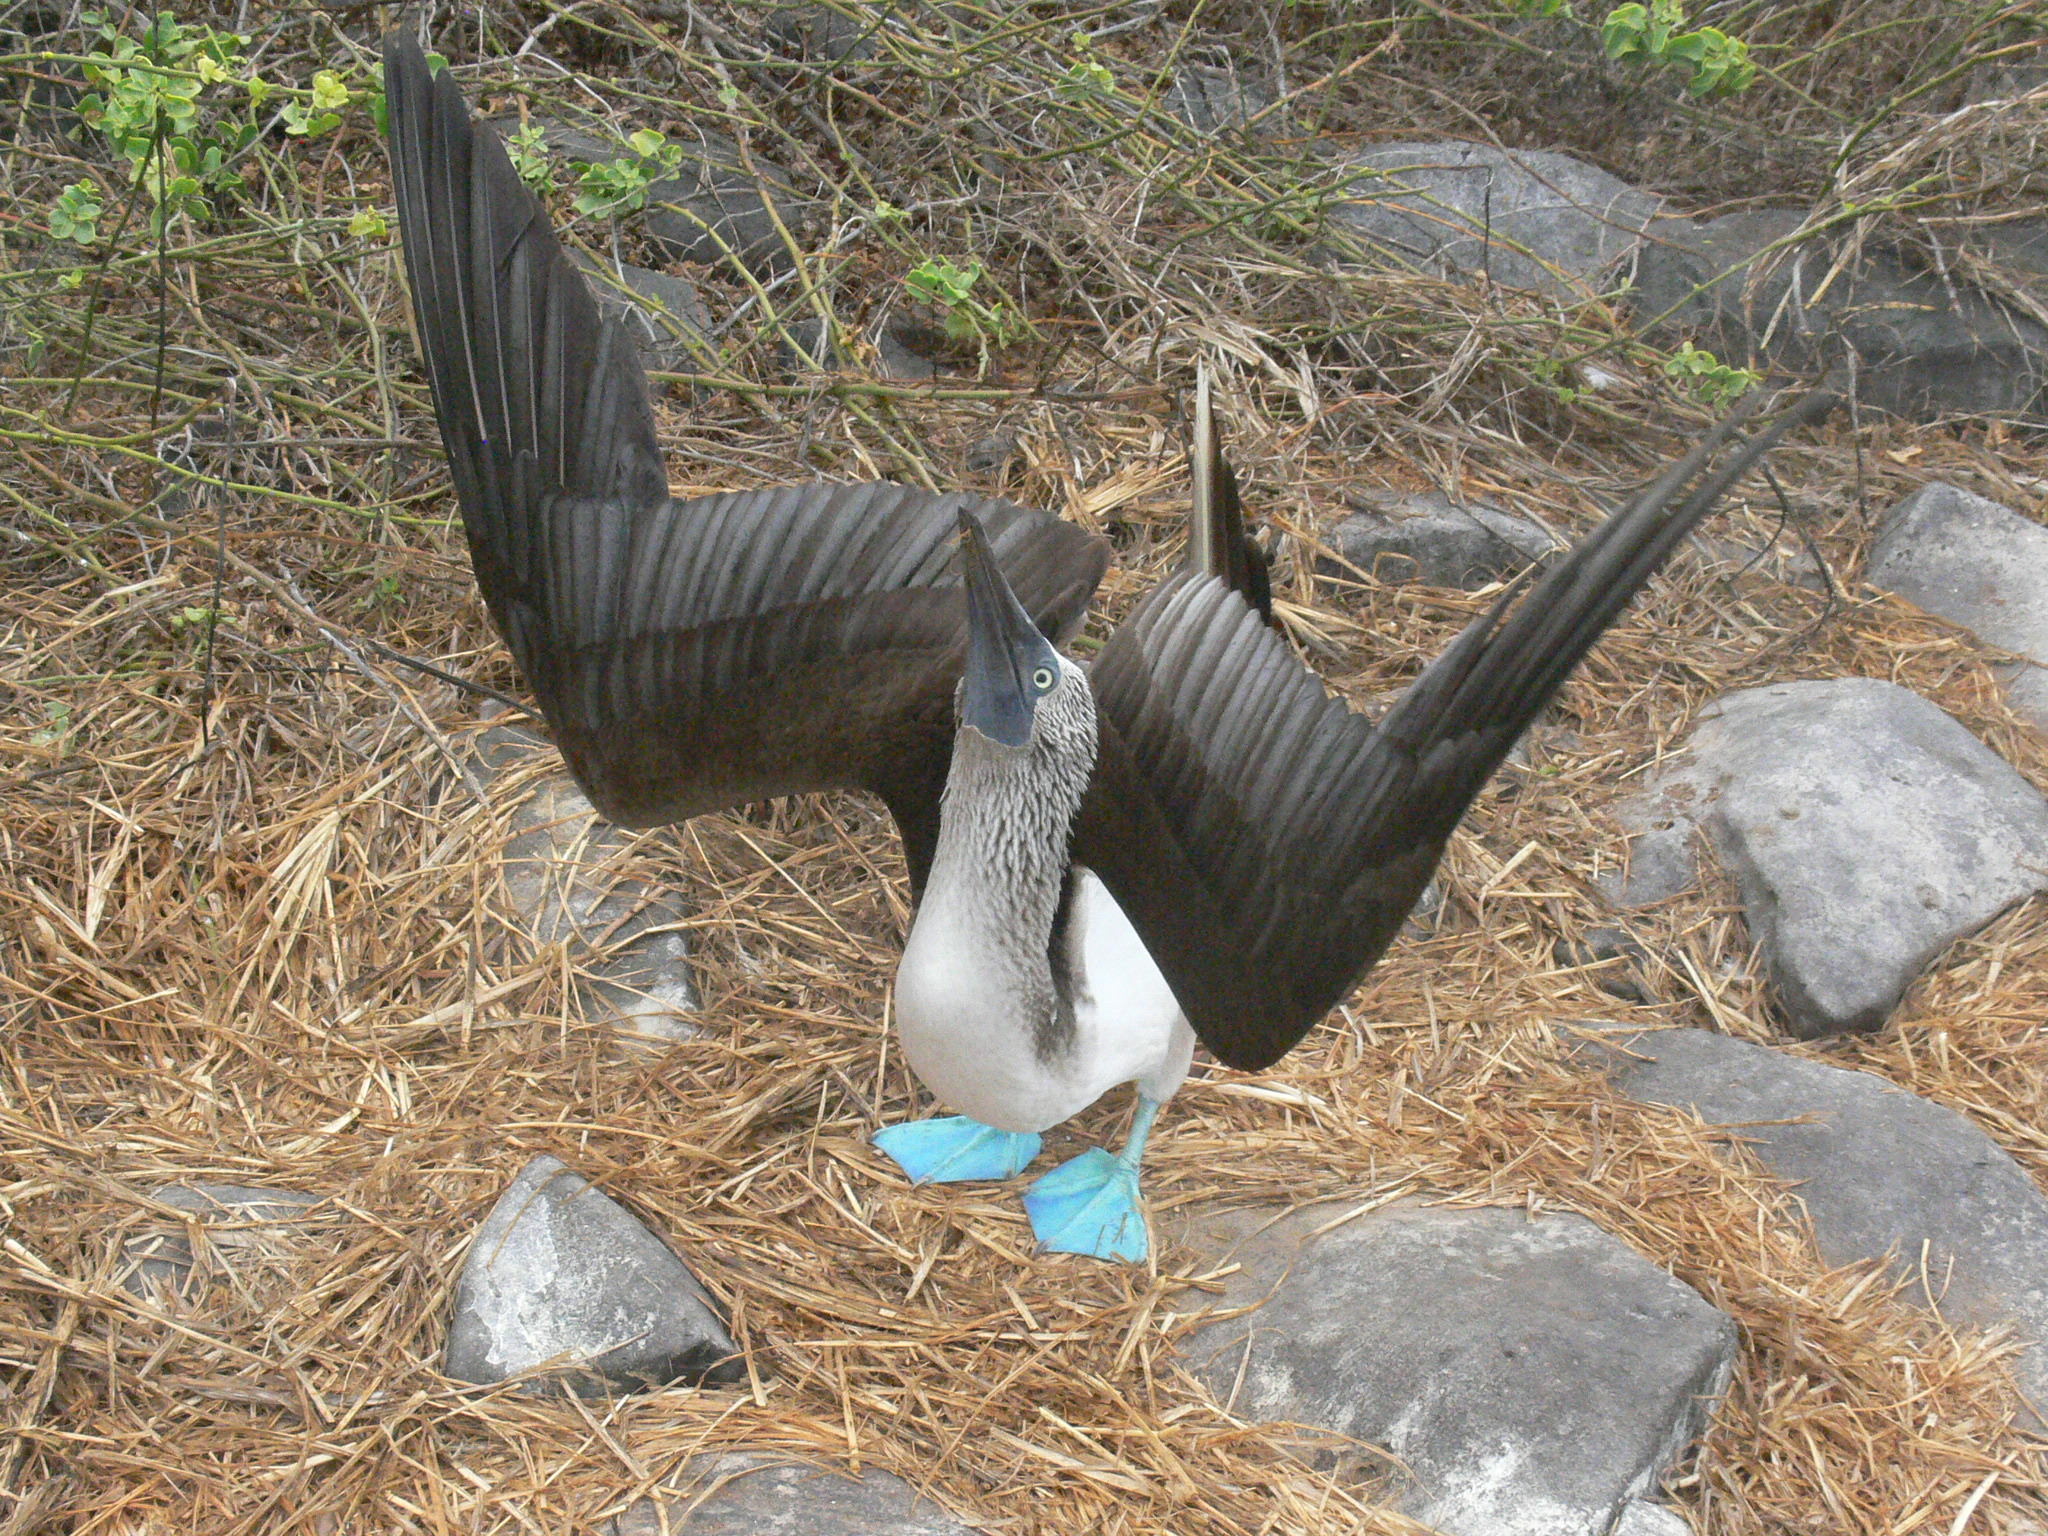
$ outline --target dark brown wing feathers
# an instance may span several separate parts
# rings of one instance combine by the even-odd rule
[[[1104,647],[1091,671],[1103,747],[1076,830],[1075,858],[1102,876],[1133,921],[1203,1041],[1226,1064],[1256,1070],[1277,1059],[1336,1004],[1385,948],[1427,881],[1450,833],[1487,777],[1627,601],[1729,485],[1795,421],[1817,419],[1833,402],[1812,397],[1749,442],[1681,500],[1677,499],[1734,431],[1732,422],[1557,562],[1511,606],[1513,588],[1424,672],[1376,729],[1329,697],[1237,590],[1206,571],[1184,571],[1150,594]]]
[[[629,338],[604,317],[492,132],[474,123],[454,82],[433,77],[418,46],[396,35],[386,42],[386,84],[401,229],[419,336],[479,584],[573,771],[602,812],[626,824],[645,825],[784,793],[851,785],[881,794],[903,829],[914,882],[928,866],[952,735],[950,704],[964,643],[964,606],[953,536],[958,506],[981,517],[1000,563],[1040,627],[1062,639],[1077,628],[1108,561],[1106,543],[1050,516],[1001,503],[886,484],[790,486],[676,502],[670,499],[643,372]]]

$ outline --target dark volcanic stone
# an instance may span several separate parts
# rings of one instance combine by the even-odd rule
[[[985,475],[1000,474],[1019,458],[1020,441],[1016,433],[1011,431],[998,431],[980,438],[968,448],[965,457],[966,467],[973,473]]]
[[[796,193],[787,173],[756,149],[744,155],[733,140],[702,130],[693,142],[685,140],[686,157],[680,174],[650,186],[642,226],[671,260],[712,264],[730,260],[763,273],[780,272],[790,264],[790,253],[776,222],[799,236],[806,219],[806,204]]]
[[[1188,64],[1177,75],[1164,96],[1162,105],[1200,132],[1212,134],[1240,129],[1253,117],[1271,105],[1275,99],[1269,88],[1231,68]]]
[[[684,278],[630,265],[612,266],[595,261],[580,251],[572,251],[572,259],[584,270],[601,310],[618,321],[637,344],[645,367],[655,372],[687,372],[702,371],[691,343],[705,344],[712,326],[711,316],[695,285]]]

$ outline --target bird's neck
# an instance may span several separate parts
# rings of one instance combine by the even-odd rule
[[[1007,751],[967,728],[957,738],[941,811],[940,830],[925,901],[945,901],[957,919],[1043,966],[1070,867],[1072,827],[1093,766],[1095,739],[1091,728],[1084,741],[1036,742],[1027,755]]]

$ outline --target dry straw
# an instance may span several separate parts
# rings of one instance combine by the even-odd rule
[[[324,149],[258,141],[245,209],[67,289],[45,271],[54,249],[8,238],[9,374],[0,413],[0,1533],[591,1531],[708,1449],[895,1474],[981,1531],[1197,1536],[1402,1530],[1307,1432],[1237,1421],[1185,1373],[1178,1345],[1214,1283],[1213,1260],[1170,1243],[1148,1269],[1035,1256],[1014,1189],[911,1189],[867,1143],[876,1125],[928,1107],[888,1043],[889,980],[908,913],[897,848],[874,806],[833,798],[709,818],[637,839],[625,866],[680,894],[701,971],[701,1034],[647,1055],[577,1007],[578,954],[509,937],[498,863],[523,780],[474,771],[480,700],[392,659],[397,652],[516,695],[454,531],[390,246],[346,233],[348,215],[385,197],[382,157],[360,125]],[[1607,310],[1334,267],[1317,233],[1331,143],[1411,132],[1386,103],[1422,101],[1449,127],[1450,41],[1414,62],[1390,26],[1318,31],[1315,8],[1096,25],[1121,97],[1066,90],[1074,17],[985,19],[966,54],[938,11],[879,28],[838,80],[755,49],[757,10],[488,8],[475,95],[515,112],[586,110],[669,129],[686,100],[801,181],[844,190],[800,236],[810,258],[770,287],[699,273],[723,329],[698,381],[659,406],[682,491],[825,473],[983,485],[1109,531],[1123,552],[1103,602],[1111,620],[1178,556],[1183,397],[1198,358],[1214,362],[1249,503],[1279,539],[1281,606],[1305,655],[1361,708],[1399,688],[1486,598],[1312,575],[1350,492],[1436,486],[1526,509],[1567,538],[1703,423]],[[1393,1195],[1581,1211],[1736,1318],[1743,1360],[1700,1459],[1671,1492],[1704,1532],[2021,1533],[2043,1508],[2043,1442],[2017,1425],[2006,1340],[1948,1330],[1875,1268],[1823,1268],[1787,1191],[1686,1116],[1629,1104],[1565,1058],[1556,1026],[1592,1016],[1774,1037],[1772,1001],[1727,889],[1716,885],[1645,915],[1648,1005],[1618,1003],[1572,946],[1607,917],[1588,878],[1625,855],[1605,808],[1721,692],[1775,678],[1881,675],[1932,697],[2044,787],[2048,744],[2007,712],[1981,647],[1857,582],[1872,519],[1913,485],[1946,476],[2032,508],[2048,471],[2036,444],[1983,427],[1862,427],[1785,448],[1710,530],[1748,553],[1690,547],[1629,613],[1451,845],[1441,907],[1289,1061],[1256,1080],[1201,1066],[1154,1139],[1147,1180],[1161,1232],[1188,1205]],[[536,1152],[556,1153],[676,1242],[727,1305],[749,1356],[746,1388],[577,1405],[452,1384],[435,1370],[455,1272],[495,1193]],[[2044,1168],[2048,923],[2034,903],[1939,960],[1880,1036],[1787,1050],[1867,1069],[1971,1115],[2037,1174]],[[986,260],[988,285],[1035,320],[1037,337],[938,387],[875,383],[865,348],[912,254],[869,217],[882,197],[916,212],[904,242]],[[117,1281],[133,1239],[186,1224],[150,1192],[198,1180],[306,1191],[322,1200],[277,1243],[195,1233],[195,1299],[137,1301]],[[1192,132],[1158,109],[1159,88],[1208,29],[1289,64],[1270,139]],[[97,168],[22,111],[1,164],[17,211]],[[295,79],[368,37],[304,15],[251,29],[265,71]],[[825,309],[845,326],[846,374],[787,373],[774,320]],[[1763,99],[1817,142],[1845,127],[1790,75]],[[1886,138],[1866,163],[1962,164],[1954,141]],[[1000,482],[966,474],[966,446],[1000,429],[1020,443]],[[1116,1100],[1049,1138],[1055,1156],[1121,1134]],[[1616,383],[1575,397],[1552,387],[1595,354]],[[1479,12],[1411,16],[1409,29],[1478,37]],[[1833,574],[1831,595],[1779,579],[1809,551]]]

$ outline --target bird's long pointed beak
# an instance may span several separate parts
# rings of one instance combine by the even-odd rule
[[[968,610],[968,638],[964,684],[961,697],[961,721],[990,739],[1016,748],[1028,744],[1038,689],[1033,686],[1034,673],[1051,661],[1051,649],[1014,593],[994,559],[978,520],[963,509],[959,515]]]

